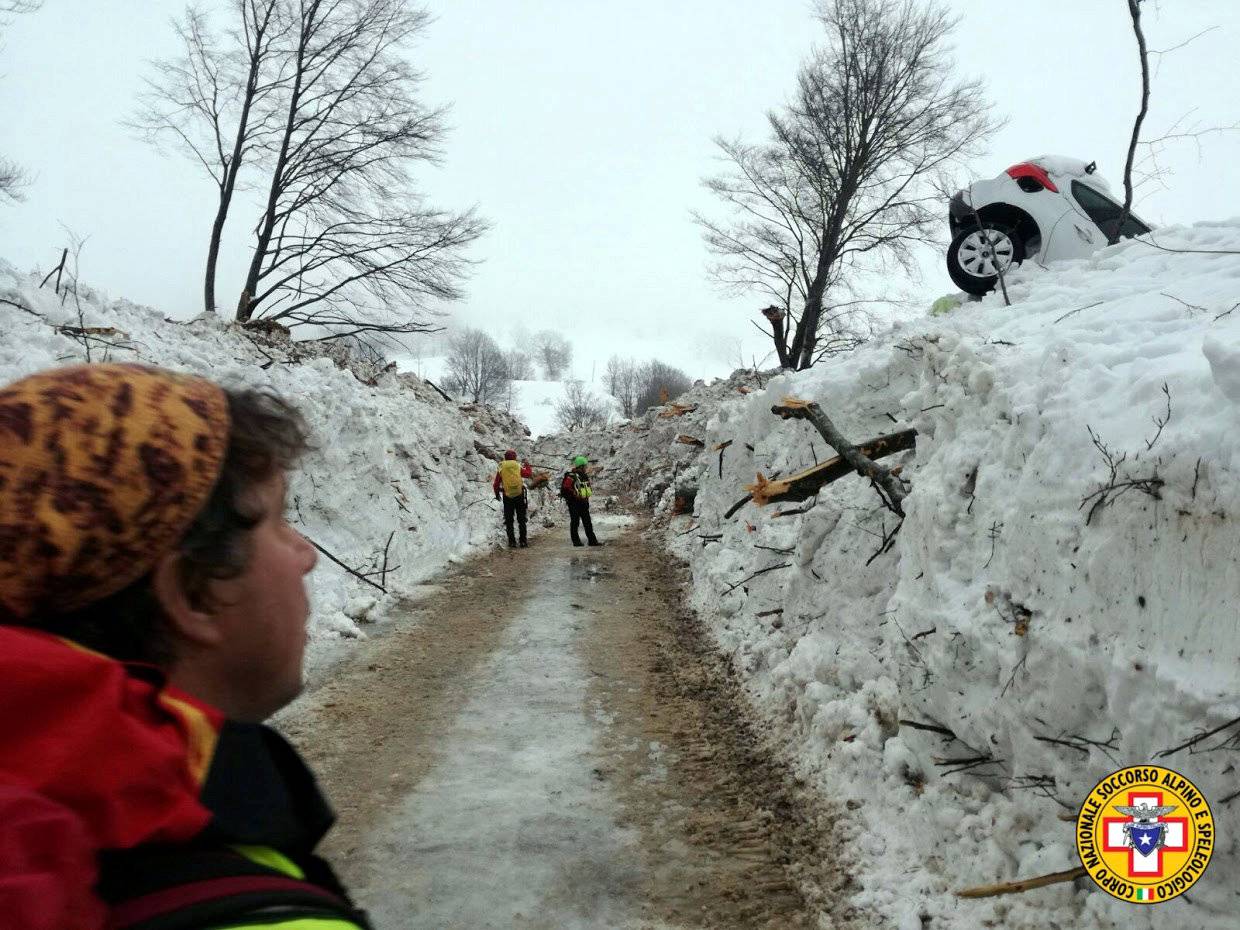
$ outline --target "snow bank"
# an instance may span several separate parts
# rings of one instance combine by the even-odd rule
[[[1187,896],[1151,909],[1117,902],[1083,881],[1000,898],[964,902],[951,893],[963,887],[1075,867],[1072,817],[1096,780],[1240,716],[1240,281],[1240,247],[1240,221],[1159,230],[1158,244],[1201,254],[1173,254],[1143,242],[1127,242],[1082,261],[1017,270],[1010,279],[1011,308],[997,294],[940,317],[905,324],[852,355],[758,387],[743,375],[683,398],[701,405],[681,418],[645,421],[612,436],[615,454],[602,465],[668,512],[678,489],[695,491],[694,515],[669,521],[667,543],[693,567],[695,604],[807,777],[840,806],[839,831],[859,880],[855,903],[891,927],[1235,927],[1240,869],[1240,803],[1221,803],[1240,788],[1237,728],[1156,761],[1193,779],[1213,805],[1219,842],[1209,871]],[[917,450],[892,459],[912,482],[904,523],[889,552],[875,555],[897,522],[864,481],[850,476],[826,488],[805,514],[780,517],[778,504],[722,518],[757,472],[789,474],[831,454],[809,424],[773,417],[769,408],[787,395],[816,400],[854,442],[910,426],[918,429]],[[1093,508],[1111,472],[1093,437],[1117,463],[1117,481],[1156,479]],[[735,587],[753,571],[786,564]],[[676,441],[681,433],[701,440],[701,448]]]
[[[116,345],[95,344],[93,360],[136,361],[207,375],[223,383],[271,388],[296,403],[309,421],[316,447],[292,481],[290,519],[317,543],[352,566],[378,569],[390,533],[388,595],[358,581],[323,556],[311,578],[312,602],[310,668],[322,667],[342,641],[362,637],[366,626],[387,619],[394,605],[452,558],[492,545],[503,536],[489,484],[499,455],[522,431],[516,420],[489,409],[449,404],[416,376],[378,370],[336,349],[289,343],[280,332],[245,331],[207,317],[185,324],[165,320],[159,312],[82,288],[83,324],[116,330],[99,337]],[[23,302],[42,318],[0,303],[0,384],[44,368],[85,361],[82,344],[54,329],[58,324],[80,325],[73,297],[63,303],[47,286],[0,261],[0,297]]]

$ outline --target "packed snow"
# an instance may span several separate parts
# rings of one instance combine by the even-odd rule
[[[697,408],[677,417],[652,412],[627,430],[580,439],[607,474],[668,514],[687,505],[693,513],[668,519],[665,542],[693,568],[695,605],[807,779],[839,805],[838,833],[857,872],[856,903],[890,927],[1129,928],[1234,928],[1240,900],[1240,810],[1234,729],[1155,761],[1192,778],[1212,804],[1219,841],[1209,871],[1189,894],[1155,908],[1135,908],[1099,892],[1087,879],[1005,897],[962,901],[955,890],[1077,866],[1072,820],[1095,781],[1126,764],[1142,763],[1240,715],[1240,253],[1240,221],[1161,229],[1152,240],[1126,242],[1079,261],[1021,268],[1009,276],[1010,307],[998,293],[943,315],[901,324],[854,354],[772,379],[744,372],[678,399]],[[809,423],[774,417],[769,408],[789,396],[816,401],[854,443],[911,426],[918,431],[916,450],[886,460],[912,482],[904,521],[889,550],[876,555],[899,522],[864,480],[851,475],[825,488],[804,514],[777,515],[804,505],[747,506],[723,519],[756,475],[792,474],[833,454]],[[1094,508],[1111,475],[1101,446],[1116,464],[1116,482],[1141,482]],[[755,571],[786,564],[737,585]]]
[[[488,408],[446,402],[418,377],[367,364],[336,348],[291,343],[281,334],[239,328],[205,316],[188,323],[168,322],[160,312],[80,287],[81,318],[73,296],[62,299],[48,286],[0,261],[0,296],[28,307],[31,313],[0,303],[0,385],[47,367],[85,362],[84,344],[57,328],[63,325],[103,328],[92,348],[92,360],[136,361],[209,376],[224,384],[268,388],[295,402],[307,419],[316,445],[291,483],[291,521],[319,545],[359,572],[380,572],[388,536],[386,594],[354,577],[322,555],[310,581],[312,604],[309,663],[312,673],[322,671],[347,640],[365,636],[367,628],[392,618],[395,605],[427,595],[423,582],[451,560],[498,543],[504,535],[490,483],[503,450],[524,441],[524,430],[513,418]],[[532,498],[531,527],[536,527],[540,497]]]

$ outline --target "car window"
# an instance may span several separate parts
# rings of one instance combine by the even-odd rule
[[[1112,238],[1123,207],[1091,187],[1074,180],[1072,186],[1073,196],[1089,216],[1108,237]],[[1150,232],[1148,227],[1130,214],[1121,231],[1121,236],[1130,238]]]

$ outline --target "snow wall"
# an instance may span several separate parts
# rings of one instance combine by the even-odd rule
[[[842,864],[857,871],[856,906],[883,926],[904,928],[1240,927],[1240,797],[1240,732],[1236,726],[1163,758],[1158,755],[1240,714],[1240,253],[1240,221],[1158,231],[1158,244],[1201,254],[1174,254],[1144,242],[1126,242],[1083,261],[1017,270],[1008,282],[1011,307],[997,293],[945,316],[899,325],[859,351],[800,373],[764,377],[745,372],[677,399],[698,409],[672,418],[653,412],[614,434],[577,438],[616,485],[628,488],[666,517],[666,543],[693,568],[693,603],[746,681],[752,699],[807,778],[838,806]],[[1148,909],[1115,901],[1084,880],[997,899],[958,900],[955,889],[1075,867],[1074,813],[1099,778],[1123,766],[1151,760],[1192,778],[1214,807],[1218,844],[1207,874],[1186,896]],[[875,555],[898,522],[865,480],[851,475],[825,488],[805,514],[777,515],[805,505],[744,506],[732,520],[723,516],[757,474],[791,474],[833,454],[809,423],[772,416],[771,407],[788,395],[817,402],[854,443],[912,426],[917,450],[887,459],[911,481],[904,522],[888,551]],[[1093,508],[1112,473],[1099,444],[1116,464],[1116,483],[1141,482]],[[678,497],[692,514],[671,517]]]
[[[170,322],[155,310],[105,296],[86,287],[79,288],[81,315],[74,296],[59,297],[52,288],[0,261],[0,297],[23,304],[39,316],[0,303],[0,385],[47,367],[85,362],[83,342],[56,329],[62,325],[100,329],[92,343],[92,360],[134,361],[208,376],[226,385],[269,388],[297,404],[308,420],[315,447],[292,479],[289,520],[313,540],[351,566],[368,572],[382,567],[382,551],[389,537],[387,595],[358,580],[321,555],[310,582],[312,604],[309,661],[312,676],[329,664],[345,641],[364,636],[367,624],[386,622],[401,600],[420,596],[419,585],[449,560],[500,541],[504,533],[489,486],[500,454],[525,434],[519,422],[492,409],[448,402],[414,375],[386,372],[328,344],[291,344],[280,331],[246,330],[206,316],[188,323]]]

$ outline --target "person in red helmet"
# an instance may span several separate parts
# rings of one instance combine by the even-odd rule
[[[527,526],[528,503],[525,482],[532,474],[532,469],[528,462],[519,463],[517,451],[510,449],[505,452],[504,459],[500,464],[493,481],[493,490],[497,501],[502,501],[505,526],[509,548],[528,547]],[[514,532],[514,515],[519,528],[519,541]]]

